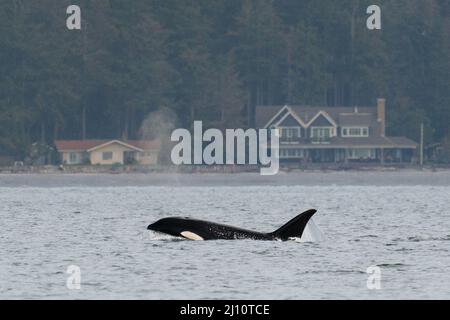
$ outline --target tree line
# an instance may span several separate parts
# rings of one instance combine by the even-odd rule
[[[12,155],[18,158],[25,156],[34,141],[51,145],[55,139],[118,138],[140,138],[145,130],[141,127],[162,110],[171,115],[176,126],[189,128],[195,120],[202,120],[206,126],[222,128],[252,127],[256,105],[372,106],[380,96],[387,98],[388,134],[406,136],[418,141],[420,124],[424,122],[427,143],[450,140],[450,2],[438,0],[376,0],[382,11],[382,30],[366,29],[366,8],[374,3],[370,0],[143,0],[123,1],[117,0],[75,1],[81,9],[82,30],[66,29],[66,8],[74,2],[65,0],[0,0],[0,154]]]

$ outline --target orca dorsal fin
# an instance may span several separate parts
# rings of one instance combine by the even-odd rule
[[[287,240],[290,238],[301,238],[301,237],[306,226],[311,217],[318,211],[314,209],[311,209],[300,214],[275,231],[270,234],[282,240]]]

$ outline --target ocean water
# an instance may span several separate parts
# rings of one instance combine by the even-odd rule
[[[450,299],[450,172],[363,173],[300,173],[282,174],[273,178],[263,178],[253,174],[219,175],[181,175],[0,175],[0,299]],[[272,242],[246,240],[240,241],[188,241],[158,234],[145,230],[148,224],[166,216],[189,216],[261,231],[272,231],[303,211],[311,208],[319,210],[314,218],[315,228],[308,227],[302,241]],[[69,289],[67,285],[71,264],[80,268],[80,289]],[[379,267],[379,290],[367,285],[374,283],[366,268]]]

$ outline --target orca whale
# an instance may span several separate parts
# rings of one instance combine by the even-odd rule
[[[286,241],[292,238],[301,238],[304,230],[309,220],[317,211],[312,209],[300,214],[275,231],[270,233],[262,233],[221,224],[206,221],[187,218],[175,217],[163,218],[148,226],[146,229],[167,234],[178,237],[182,237],[191,240],[235,240],[242,239],[265,240],[277,240]]]

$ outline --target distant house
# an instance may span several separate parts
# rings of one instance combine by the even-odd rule
[[[69,165],[90,164],[94,165],[98,164],[102,165],[121,164],[131,164],[136,163],[144,165],[153,165],[157,163],[160,148],[160,144],[158,140],[150,141],[129,140],[125,141],[117,140],[56,140],[55,145],[61,157],[61,163]]]
[[[385,135],[386,120],[385,99],[379,99],[376,107],[320,107],[298,106],[263,106],[257,107],[255,120],[257,128],[280,128],[280,160],[286,162],[340,163],[355,162],[411,162],[418,146],[414,141],[404,137],[390,137]]]

